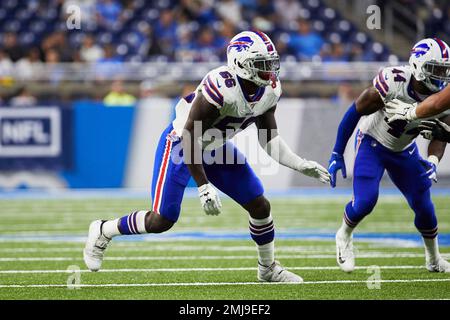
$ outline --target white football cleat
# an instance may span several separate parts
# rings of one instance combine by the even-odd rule
[[[348,236],[342,234],[338,231],[336,234],[336,256],[337,262],[340,268],[345,272],[352,272],[355,268],[355,259],[353,246],[352,235]]]
[[[269,267],[261,265],[262,264],[258,263],[258,271],[257,276],[259,281],[264,282],[277,282],[298,283],[302,283],[303,279],[299,276],[289,271],[282,267],[278,261],[276,261]]]
[[[103,235],[101,232],[101,227],[104,221],[100,220],[95,220],[90,224],[88,237],[83,254],[85,263],[88,268],[92,271],[98,271],[101,267],[105,249],[106,251],[107,246],[111,240]]]
[[[450,263],[441,257],[439,257],[439,258],[435,264],[432,264],[429,262],[426,263],[426,267],[428,271],[433,272],[437,272],[450,273]]]

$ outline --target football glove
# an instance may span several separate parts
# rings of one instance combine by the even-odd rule
[[[343,156],[335,152],[333,152],[330,158],[328,170],[331,175],[331,186],[333,189],[336,185],[336,179],[337,173],[340,169],[341,170],[342,176],[345,180],[346,176],[346,169],[345,162]]]
[[[218,215],[220,214],[222,205],[218,194],[214,187],[210,184],[208,183],[198,187],[199,196],[201,204],[206,214],[211,215]]]
[[[421,130],[420,134],[426,139],[431,140],[435,139],[446,142],[450,142],[450,126],[441,121],[437,119],[432,120],[422,121],[418,128]]]
[[[437,183],[437,168],[436,164],[424,159],[419,160],[424,167],[426,171],[426,172],[422,174],[422,177],[427,176],[428,178],[436,183]]]
[[[418,103],[410,104],[406,103],[397,99],[395,99],[385,104],[385,111],[389,114],[387,122],[390,123],[397,120],[401,120],[412,121],[417,119],[415,110]]]
[[[325,168],[315,161],[303,160],[299,165],[297,169],[298,171],[307,176],[312,177],[317,179],[321,182],[325,184],[329,184],[330,182],[331,177],[327,170]]]

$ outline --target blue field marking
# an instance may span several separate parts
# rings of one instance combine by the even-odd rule
[[[225,241],[247,240],[251,241],[250,235],[246,232],[236,232],[230,231],[214,232],[189,231],[191,232],[170,232],[162,234],[152,234],[115,237],[114,241],[123,242],[147,242],[170,241],[191,241],[195,240],[208,241],[227,240]],[[422,239],[420,235],[415,233],[356,233],[354,236],[355,241],[373,243],[379,243],[388,244],[397,247],[422,247]],[[41,235],[34,236],[12,235],[0,235],[0,242],[18,241],[59,242],[78,242],[82,243],[86,240],[86,236],[74,235]],[[335,234],[328,232],[321,232],[307,231],[301,232],[288,230],[286,231],[280,231],[276,233],[276,238],[286,240],[323,241],[327,241],[334,242]],[[450,246],[450,233],[439,234],[439,244],[443,247]]]
[[[251,240],[250,235],[246,232],[178,232],[156,235],[140,235],[141,240],[128,237],[124,237],[116,238],[120,241],[153,241],[154,238],[169,240]],[[399,233],[358,233],[354,235],[355,241],[370,242],[390,242],[400,244],[409,244],[412,246],[422,246],[422,239],[419,234]],[[335,233],[307,232],[278,231],[276,234],[276,239],[291,240],[329,241],[334,241],[335,237]],[[439,234],[439,242],[441,246],[450,246],[450,234]]]
[[[0,189],[0,200],[13,200],[17,199],[32,200],[53,200],[68,199],[72,200],[95,199],[114,199],[118,198],[123,199],[144,199],[150,197],[150,191],[146,189],[126,189],[119,188],[115,189],[63,189],[46,191],[48,190],[31,189],[21,190],[5,191]]]
[[[47,200],[72,199],[150,199],[150,189],[125,189],[121,188],[107,189],[75,189],[47,190],[31,189],[7,191],[0,188],[0,200],[29,199]],[[266,191],[265,195],[270,198],[329,198],[352,197],[352,189],[343,187],[334,189],[323,187],[306,187],[304,188],[295,188],[287,190],[272,190]],[[380,189],[380,196],[402,196],[400,192],[395,188],[391,187],[384,187]],[[439,188],[434,186],[431,193],[435,196],[450,196],[450,187]],[[185,198],[194,198],[198,197],[198,192],[196,188],[187,188],[184,195]],[[222,197],[227,197],[223,193]]]

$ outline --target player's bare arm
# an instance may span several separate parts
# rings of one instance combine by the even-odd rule
[[[437,93],[432,95],[427,98],[417,106],[415,111],[417,118],[426,118],[438,115],[443,112],[450,108],[450,87],[446,87],[445,89]]]
[[[429,143],[428,150],[428,161],[429,161],[436,164],[437,166],[437,162],[440,162],[444,155],[447,143],[436,139],[434,139]],[[436,163],[434,160],[431,159],[437,159]]]
[[[195,182],[200,186],[208,183],[201,159],[202,159],[202,150],[199,142],[203,133],[212,126],[213,122],[218,118],[219,112],[216,107],[212,105],[205,99],[201,93],[199,93],[192,105],[183,133],[183,150],[186,164]],[[196,125],[201,125],[201,130],[195,130]]]
[[[356,106],[356,111],[361,115],[367,115],[371,114],[380,110],[384,107],[384,103],[381,98],[377,90],[372,86],[365,89],[356,100],[355,104]]]
[[[203,134],[206,130],[210,129],[215,120],[219,117],[219,113],[218,109],[207,101],[200,91],[193,103],[187,120],[184,129],[182,137],[184,159],[190,173],[198,187],[199,195],[202,206],[204,210],[207,214],[216,215],[220,214],[221,202],[217,192],[213,186],[209,183],[203,167],[202,156],[202,149],[199,143]],[[195,128],[201,125],[201,130],[195,130]]]
[[[315,161],[309,161],[302,158],[295,154],[277,132],[277,126],[275,116],[276,105],[258,117],[256,121],[258,132],[259,143],[272,158],[280,164],[300,172],[305,175],[316,178],[321,182],[326,184],[330,183],[330,176],[327,170]]]
[[[426,173],[431,180],[437,183],[437,167],[444,155],[447,143],[438,139],[432,138],[432,140],[428,146],[428,156],[427,160],[424,164],[427,170]],[[450,116],[447,116],[440,119],[445,123],[450,123]]]
[[[409,104],[396,99],[392,101],[387,104],[387,109],[392,115],[389,120],[391,122],[397,120],[406,120],[410,121],[418,119],[424,119],[439,115],[440,113],[444,112],[450,108],[450,87],[447,87],[441,91],[429,96],[423,101],[418,104]]]
[[[278,135],[277,126],[275,117],[276,105],[257,118],[255,123],[258,129],[258,137],[260,145],[263,147],[270,141]]]

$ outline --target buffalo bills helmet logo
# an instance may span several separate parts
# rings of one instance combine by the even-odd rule
[[[235,40],[228,45],[228,53],[231,49],[232,48],[236,48],[237,51],[240,52],[244,50],[247,50],[252,46],[254,42],[250,37],[246,36],[242,37],[241,37]]]
[[[411,50],[411,54],[415,56],[417,58],[427,53],[430,49],[430,48],[427,43],[423,43],[416,46]]]

